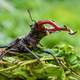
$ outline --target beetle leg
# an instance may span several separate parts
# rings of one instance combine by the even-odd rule
[[[59,59],[55,56],[48,50],[43,50],[42,52],[49,54],[52,56],[59,66],[61,66]]]
[[[38,56],[34,53],[28,48],[26,46],[23,42],[21,42],[22,46],[29,52],[39,61],[41,62]]]

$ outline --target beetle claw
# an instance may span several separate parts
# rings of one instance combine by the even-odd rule
[[[70,29],[69,33],[70,35],[74,35],[78,32],[76,30],[75,32]]]
[[[78,32],[76,31],[74,32],[73,30],[69,28],[65,25],[64,24],[65,29],[69,32],[70,35],[74,35]]]

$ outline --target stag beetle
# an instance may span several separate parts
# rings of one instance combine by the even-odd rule
[[[3,54],[14,52],[25,53],[30,52],[35,58],[39,60],[39,57],[36,55],[34,55],[36,54],[31,51],[33,50],[38,47],[37,46],[37,45],[41,39],[45,36],[50,33],[50,34],[58,31],[63,31],[67,32],[71,35],[73,35],[77,32],[73,32],[70,28],[68,28],[65,24],[64,27],[61,27],[56,24],[56,22],[49,20],[38,20],[40,21],[35,21],[34,24],[30,25],[31,29],[31,32],[30,30],[29,34],[22,38],[18,38],[10,43],[10,44],[6,46],[2,46],[2,47],[0,45],[0,49],[1,48],[5,48],[1,50],[3,51],[0,51],[0,59],[3,59],[1,58],[5,55]],[[50,29],[51,28],[47,28],[46,29],[45,24],[47,24],[51,26],[53,27]],[[29,11],[28,11],[31,19],[33,22],[33,20]]]

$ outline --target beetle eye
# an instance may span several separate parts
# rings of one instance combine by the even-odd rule
[[[29,26],[32,27],[32,25]]]

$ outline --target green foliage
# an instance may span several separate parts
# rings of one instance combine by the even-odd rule
[[[6,80],[8,79],[13,80],[17,79],[28,80],[79,80],[80,76],[79,73],[80,75],[80,62],[79,57],[76,56],[78,55],[76,55],[73,47],[69,45],[64,44],[60,45],[62,44],[58,45],[57,45],[51,49],[48,49],[49,52],[51,52],[55,57],[52,56],[48,54],[44,55],[46,53],[41,53],[42,55],[40,59],[42,61],[40,62],[36,60],[31,58],[30,55],[27,55],[27,56],[23,54],[19,54],[21,53],[15,55],[9,56],[11,55],[7,55],[3,58],[4,62],[5,63],[1,64],[0,68],[0,72],[1,80]],[[55,58],[56,57],[57,60],[59,60],[59,62],[58,64],[56,60],[55,59]]]

